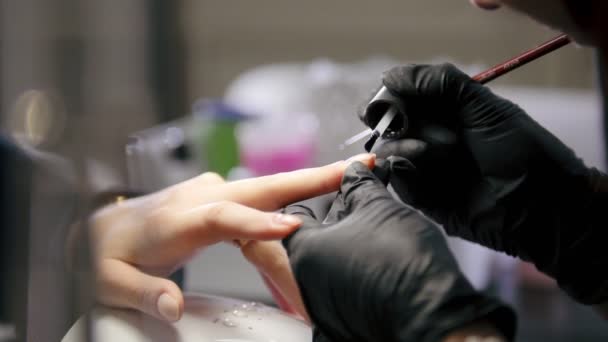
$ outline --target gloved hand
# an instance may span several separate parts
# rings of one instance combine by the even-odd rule
[[[306,206],[293,205],[286,208],[286,213],[299,216],[303,222],[301,228],[283,241],[289,256],[290,262],[309,314],[316,327],[315,341],[437,341],[452,330],[484,317],[488,318],[509,339],[514,336],[514,314],[508,307],[475,291],[460,271],[446,244],[444,237],[434,223],[412,208],[395,200],[380,180],[361,163],[353,163],[345,172],[341,188],[327,216],[319,218]]]
[[[608,261],[604,246],[608,238],[606,226],[606,193],[599,184],[607,184],[605,176],[596,170],[587,168],[575,154],[558,139],[533,120],[518,106],[494,94],[486,87],[473,80],[452,65],[446,64],[437,66],[413,65],[393,68],[384,75],[383,84],[395,95],[403,99],[412,126],[406,139],[385,143],[374,151],[380,159],[395,156],[407,158],[392,158],[393,164],[391,184],[403,200],[418,208],[443,225],[447,232],[534,263],[540,270],[555,278],[564,290],[581,302],[590,304],[606,301],[608,297]],[[457,143],[450,145],[442,144],[439,138],[446,130],[457,136]]]

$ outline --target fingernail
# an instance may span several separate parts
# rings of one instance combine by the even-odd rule
[[[283,227],[291,227],[299,225],[302,223],[301,219],[297,217],[292,215],[280,214],[275,214],[273,218],[273,222],[276,226]]]
[[[163,293],[159,298],[157,302],[157,308],[159,313],[168,321],[173,322],[179,320],[179,306],[176,300],[166,293]]]
[[[352,157],[346,160],[345,164],[349,164],[356,161],[363,162],[363,163],[367,162],[376,158],[376,154],[372,153],[364,153]]]
[[[232,239],[234,240],[227,242],[240,249],[249,244],[252,240],[236,239]]]

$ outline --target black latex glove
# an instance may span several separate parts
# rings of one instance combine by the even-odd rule
[[[400,156],[408,159],[395,159],[391,184],[404,201],[420,209],[443,225],[447,232],[534,263],[540,270],[555,278],[563,289],[580,302],[594,304],[608,300],[608,257],[605,246],[608,239],[608,224],[603,211],[607,208],[605,176],[596,170],[587,168],[568,147],[532,119],[518,106],[494,94],[486,87],[474,81],[451,64],[434,66],[414,65],[393,68],[385,74],[383,84],[395,95],[403,99],[412,126],[406,139],[385,143],[376,149],[377,157]],[[447,145],[441,143],[442,130],[451,132],[457,136],[457,144]],[[410,162],[415,165],[416,170],[411,172]]]
[[[395,200],[380,180],[361,163],[355,163],[346,170],[341,188],[326,218],[318,217],[306,206],[296,205],[286,208],[286,213],[300,216],[303,221],[302,227],[284,241],[294,274],[300,287],[303,299],[316,329],[315,341],[437,341],[450,330],[485,317],[509,338],[513,337],[515,320],[513,312],[501,303],[475,291],[459,269],[447,246],[443,235],[436,225],[416,210]]]

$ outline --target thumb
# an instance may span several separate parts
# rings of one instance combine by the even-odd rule
[[[176,284],[170,280],[149,275],[131,265],[115,259],[104,259],[98,266],[97,295],[98,301],[111,307],[135,309],[164,321],[174,322],[179,320],[183,313],[184,301],[182,292]]]
[[[399,140],[392,140],[384,141],[374,149],[374,153],[376,153],[378,158],[386,159],[392,156],[397,156],[411,160],[415,159],[427,151],[427,142],[415,139],[401,139]]]
[[[329,211],[323,221],[324,226],[331,225],[339,222],[352,213],[352,209],[345,200],[345,194],[341,191],[335,197],[332,203]],[[378,159],[372,173],[377,178],[386,186],[390,180],[392,171],[391,168],[392,163],[388,160],[382,159]]]
[[[388,199],[393,200],[392,196],[383,183],[376,175],[361,163],[353,163],[346,169],[341,187],[341,193],[346,211],[351,212],[361,209],[376,201]]]

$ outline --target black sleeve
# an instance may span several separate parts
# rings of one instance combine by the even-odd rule
[[[28,255],[27,243],[29,239],[29,225],[30,193],[32,178],[32,161],[26,154],[5,138],[0,135],[0,160],[2,164],[0,170],[0,272],[3,276],[0,285],[0,321],[6,324],[15,325],[17,336],[25,336],[25,330],[27,299]]]
[[[3,321],[15,326],[18,341],[40,340],[59,341],[84,307],[81,303],[88,303],[89,295],[84,299],[85,290],[94,288],[89,276],[92,269],[85,255],[78,255],[77,259],[85,268],[71,271],[66,266],[66,239],[69,228],[77,220],[81,203],[77,190],[75,173],[71,163],[59,156],[16,145],[5,137],[0,137],[0,155],[2,163],[0,182],[1,203],[0,226],[0,266],[3,277],[0,287],[0,307]],[[84,240],[79,244],[88,251],[88,240]]]

